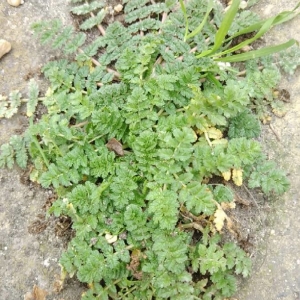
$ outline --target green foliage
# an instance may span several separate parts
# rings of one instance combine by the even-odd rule
[[[37,84],[34,80],[35,79],[31,79],[29,83],[28,89],[29,89],[28,93],[29,97],[27,105],[27,116],[30,117],[32,116],[36,109],[37,104],[38,102],[39,88]]]
[[[44,98],[38,98],[39,92],[36,82],[30,81],[27,114],[31,117],[29,126],[23,136],[13,136],[8,144],[1,145],[0,167],[13,167],[15,161],[24,169],[29,159],[32,165],[30,178],[46,188],[52,187],[59,196],[48,213],[70,216],[75,234],[60,260],[64,272],[74,275],[89,286],[82,299],[221,299],[231,296],[236,291],[235,275],[249,276],[251,262],[245,252],[232,242],[223,242],[214,221],[223,202],[233,202],[234,193],[230,186],[218,183],[220,178],[238,171],[241,178],[232,178],[234,184],[245,178],[251,188],[260,188],[267,194],[284,192],[288,185],[286,177],[270,162],[265,161],[260,144],[251,138],[258,136],[260,128],[256,119],[250,112],[250,107],[255,109],[274,104],[272,90],[279,81],[281,75],[269,58],[261,61],[263,69],[255,62],[249,62],[246,67],[246,76],[237,78],[238,69],[215,62],[214,54],[226,51],[228,32],[231,37],[258,23],[251,12],[241,12],[237,20],[233,21],[234,12],[239,10],[235,0],[229,14],[224,14],[221,6],[212,1],[189,1],[180,11],[177,1],[157,1],[142,0],[124,1],[125,23],[116,22],[107,25],[107,4],[100,1],[73,0],[72,12],[84,17],[80,29],[105,28],[105,33],[87,44],[86,35],[56,21],[37,23],[32,27],[43,41],[66,52],[67,58],[47,63],[42,70],[51,84]],[[1,97],[1,117],[11,117],[21,103],[20,93],[16,92],[8,99]],[[39,99],[47,109],[47,113],[34,122],[33,115]]]
[[[0,168],[7,167],[10,169],[13,167],[15,161],[21,168],[26,168],[28,159],[28,155],[26,147],[25,139],[20,136],[14,135],[10,137],[10,142],[1,146],[0,161]]]
[[[279,63],[283,70],[287,73],[291,75],[295,72],[296,68],[300,65],[300,51],[299,47],[295,46],[293,47],[292,47],[288,50],[280,53],[280,58]]]
[[[220,237],[217,233],[214,237],[208,237],[207,230],[203,232],[203,237],[201,241],[197,243],[191,252],[191,261],[193,272],[199,271],[203,276],[209,272],[212,274],[211,279],[214,284],[210,287],[206,281],[202,280],[201,289],[203,292],[203,299],[210,299],[214,297],[218,299],[224,299],[224,297],[229,297],[236,292],[236,283],[233,274],[242,274],[243,278],[249,276],[251,265],[251,260],[246,256],[244,251],[239,248],[235,243],[225,243],[221,248],[219,244]]]
[[[72,54],[78,50],[80,46],[84,44],[86,38],[85,34],[81,32],[76,34],[73,27],[69,26],[65,26],[58,20],[51,21],[40,23],[36,23],[31,27],[36,33],[40,34],[40,38],[42,43],[47,43],[51,42],[53,48],[62,48],[65,54]]]
[[[14,91],[10,93],[8,98],[4,96],[0,95],[0,118],[11,118],[16,112],[17,114],[18,109],[21,104],[21,95],[19,91]]]
[[[248,111],[244,111],[235,117],[230,120],[228,133],[228,137],[231,138],[243,137],[250,138],[255,138],[259,136],[261,130],[260,128],[260,124],[258,120],[252,113]]]
[[[255,168],[251,173],[248,184],[250,188],[261,187],[264,193],[268,195],[272,192],[276,194],[280,195],[287,191],[288,187],[289,187],[289,183],[285,175],[282,171],[277,169],[275,163],[271,161],[262,160]]]

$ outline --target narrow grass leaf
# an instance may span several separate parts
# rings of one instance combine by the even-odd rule
[[[252,43],[256,40],[260,38],[262,36],[270,29],[272,25],[274,20],[277,17],[273,17],[273,18],[268,19],[263,25],[255,36],[242,42],[239,44],[231,48],[220,53],[218,53],[215,55],[221,56],[238,50],[247,45]]]
[[[260,21],[256,23],[241,30],[235,34],[231,36],[227,39],[225,40],[226,42],[229,41],[238,36],[249,33],[255,31],[259,30],[268,20],[273,19],[273,22],[271,27],[284,23],[296,17],[296,16],[300,13],[295,11],[300,5],[300,1],[297,6],[291,11],[286,11],[282,12],[275,17],[271,17],[265,20]]]
[[[295,39],[292,39],[287,42],[279,45],[266,47],[261,49],[248,52],[231,56],[219,58],[215,59],[215,61],[230,62],[239,62],[257,58],[273,54],[286,49],[298,43]]]
[[[185,23],[185,34],[184,41],[186,41],[188,33],[188,27],[189,27],[187,15],[186,8],[184,4],[183,0],[179,0],[181,9],[184,15]]]
[[[206,13],[202,21],[197,28],[185,37],[185,40],[189,40],[188,39],[193,37],[202,31],[202,30],[204,26],[207,21],[208,17],[210,13],[213,8],[213,2],[214,1],[210,0],[208,4]]]
[[[196,56],[198,58],[206,56],[214,53],[221,47],[224,42],[226,36],[237,13],[240,4],[240,0],[233,0],[233,1],[230,7],[226,13],[218,31],[217,32],[215,38],[215,42],[213,48],[209,50],[205,51],[200,54]]]

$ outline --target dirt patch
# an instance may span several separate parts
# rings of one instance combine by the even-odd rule
[[[265,222],[253,232],[256,240],[256,246],[252,254],[254,265],[251,279],[241,282],[239,291],[235,297],[239,300],[257,300],[261,299],[276,300],[295,300],[300,299],[300,258],[299,254],[300,242],[300,221],[299,217],[300,205],[299,197],[300,193],[299,181],[300,177],[300,166],[299,162],[300,154],[300,145],[299,141],[300,125],[300,70],[298,69],[294,76],[284,75],[280,87],[288,91],[284,97],[289,101],[287,114],[282,118],[273,118],[271,126],[264,126],[263,134],[260,138],[270,158],[275,159],[280,166],[287,171],[291,186],[290,190],[282,197],[278,199],[268,199],[265,205],[259,208],[258,213],[266,217]],[[299,29],[300,21],[299,17],[286,24],[275,27],[264,39],[265,44],[271,45],[282,43],[291,38],[300,39]],[[299,1],[293,0],[287,2],[282,0],[273,1],[269,0],[260,1],[255,10],[265,18],[285,10],[292,10]],[[265,209],[270,210],[265,216]]]
[[[45,217],[46,207],[53,196],[52,192],[43,190],[27,182],[27,176],[19,170],[15,169],[10,171],[0,169],[0,298],[4,300],[20,299],[36,285],[48,292],[47,299],[79,299],[84,287],[75,281],[69,280],[64,289],[59,295],[54,292],[55,281],[60,272],[58,261],[70,235],[69,225],[64,220]],[[26,94],[28,80],[34,76],[43,89],[46,85],[39,75],[39,70],[43,63],[54,57],[57,53],[41,45],[33,35],[30,26],[33,22],[53,18],[59,18],[65,23],[70,22],[67,4],[57,0],[27,1],[22,5],[16,8],[9,5],[4,1],[0,1],[0,38],[7,40],[12,44],[12,51],[0,59],[0,93],[6,95],[13,90],[19,90]],[[21,114],[8,120],[0,119],[0,144],[7,142],[10,136],[24,131],[28,120]]]

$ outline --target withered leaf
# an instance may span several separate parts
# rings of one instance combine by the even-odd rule
[[[236,206],[237,205],[233,202],[222,202],[221,205],[222,209],[225,210],[234,209]]]
[[[143,276],[143,272],[139,270],[140,262],[140,258],[141,260],[142,255],[141,251],[137,249],[134,249],[131,254],[131,259],[130,264],[125,267],[132,272],[132,274],[136,279],[141,280]]]
[[[220,205],[216,211],[215,210],[214,217],[214,221],[213,221],[217,230],[220,232],[222,229],[224,225],[224,221],[225,221],[227,216],[225,212],[224,211]]]
[[[212,139],[221,139],[223,136],[222,132],[220,132],[222,131],[214,127],[210,127],[209,129],[208,127],[207,133],[209,138]]]
[[[234,183],[238,186],[242,186],[243,182],[243,170],[241,169],[233,169],[232,172],[232,179]]]
[[[231,170],[223,172],[222,171],[222,175],[224,179],[224,180],[229,181],[231,177]]]
[[[281,89],[273,91],[273,96],[278,99],[285,102],[290,102],[290,97],[291,99],[290,93],[285,89]]]
[[[46,300],[46,296],[48,293],[44,290],[35,285],[34,286],[31,293],[26,293],[24,297],[24,300]]]
[[[116,139],[115,138],[111,138],[106,145],[106,146],[110,151],[114,151],[117,155],[122,156],[124,156],[124,152],[122,144]]]

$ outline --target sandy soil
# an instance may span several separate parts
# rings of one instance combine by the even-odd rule
[[[300,155],[300,72],[299,67],[294,76],[285,75],[281,83],[281,88],[287,89],[290,93],[291,97],[291,101],[288,105],[289,112],[282,118],[273,118],[272,125],[280,140],[277,139],[273,131],[266,126],[262,138],[264,142],[266,151],[269,153],[269,157],[275,159],[282,168],[287,170],[292,189],[274,203],[270,202],[270,213],[268,217],[267,227],[261,228],[257,235],[262,237],[254,258],[254,266],[252,277],[244,283],[235,297],[239,300],[257,300],[261,299],[272,300],[300,300],[300,256],[299,252],[300,244],[300,221],[299,217],[300,207],[300,202],[299,198],[300,192],[300,165],[299,161]],[[276,44],[284,42],[288,39],[293,38],[300,41],[300,17],[286,24],[281,25],[273,29],[271,33],[264,39],[267,44]],[[267,17],[285,10],[293,9],[299,1],[293,0],[286,1],[280,0],[262,0],[254,9],[263,16]]]
[[[240,282],[240,288],[235,298],[239,300],[279,300],[293,300],[300,299],[300,258],[298,250],[300,246],[300,220],[298,216],[300,209],[299,163],[300,153],[299,131],[300,97],[300,74],[299,69],[294,76],[285,76],[280,87],[288,89],[291,95],[291,101],[288,105],[289,111],[283,119],[275,118],[271,122],[280,140],[269,127],[265,126],[261,139],[264,143],[270,157],[276,159],[281,166],[288,171],[292,189],[280,199],[266,201],[256,198],[260,208],[250,208],[249,217],[243,217],[244,227],[252,241],[251,255],[254,262],[254,268],[252,276],[249,280]],[[53,196],[50,191],[41,190],[37,187],[24,181],[26,177],[18,170],[0,170],[0,300],[19,300],[36,285],[48,292],[47,300],[79,300],[84,287],[75,281],[69,280],[65,288],[59,295],[52,290],[56,275],[60,273],[58,261],[66,242],[68,231],[63,229],[67,224],[65,220],[45,219],[45,210]],[[41,44],[33,37],[30,27],[31,22],[53,18],[59,18],[66,23],[72,22],[68,13],[67,1],[54,0],[34,1],[25,0],[25,4],[17,8],[10,7],[4,0],[0,2],[0,37],[12,42],[13,50],[0,60],[0,93],[6,94],[12,90],[17,89],[25,93],[28,79],[33,75],[42,86],[46,85],[38,75],[38,69],[46,61],[58,54]],[[300,40],[300,17],[286,25],[279,26],[265,39],[266,43],[273,44],[283,42],[292,37]],[[0,144],[6,142],[10,135],[23,130],[26,125],[26,118],[20,114],[9,120],[0,120]],[[263,15],[270,16],[282,10],[294,8],[297,0],[261,0],[256,10]]]
[[[19,300],[36,285],[48,292],[47,299],[74,300],[79,299],[84,287],[76,282],[70,281],[60,294],[53,293],[53,287],[56,277],[60,272],[58,261],[65,245],[65,238],[57,236],[55,228],[59,229],[60,221],[53,218],[46,220],[44,205],[51,200],[52,195],[50,191],[44,191],[33,185],[24,182],[25,176],[19,170],[15,169],[10,171],[0,169],[0,300]],[[34,22],[51,18],[58,18],[67,23],[71,22],[66,1],[54,0],[45,0],[43,1],[25,1],[25,4],[16,8],[8,5],[6,1],[0,1],[0,37],[9,41],[12,45],[12,50],[0,60],[0,93],[7,94],[13,90],[19,90],[26,95],[27,81],[33,75],[43,88],[45,84],[38,75],[40,66],[49,59],[58,54],[39,43],[30,30],[30,25]],[[10,135],[22,131],[26,125],[26,118],[20,114],[8,120],[0,119],[0,144],[7,142]]]

